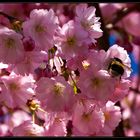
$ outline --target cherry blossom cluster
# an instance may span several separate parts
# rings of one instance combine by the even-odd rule
[[[112,136],[115,129],[119,124],[122,118],[121,108],[115,104],[122,100],[128,93],[131,83],[129,79],[131,72],[131,61],[127,52],[125,49],[117,44],[110,46],[108,50],[98,49],[97,43],[99,38],[102,37],[104,30],[102,32],[100,18],[96,16],[96,8],[93,6],[89,6],[86,4],[76,4],[74,11],[74,17],[71,19],[66,19],[62,23],[62,16],[52,8],[48,8],[32,9],[28,17],[25,18],[24,21],[16,20],[8,24],[1,24],[0,29],[0,110],[3,117],[0,126],[0,136],[82,136]],[[121,71],[115,67],[113,70],[113,63],[120,66],[123,73],[116,75]],[[118,60],[117,62],[113,60]]]

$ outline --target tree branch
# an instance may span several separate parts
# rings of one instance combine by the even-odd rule
[[[0,15],[2,15],[7,18],[8,18],[8,19],[11,23],[16,20],[19,20],[17,18],[9,15],[1,11],[0,10]]]
[[[122,118],[119,124],[113,132],[113,136],[116,137],[125,137],[124,128],[123,124],[123,120]],[[120,101],[119,101],[115,104],[118,106],[121,108],[121,111],[122,113],[122,109],[120,104]]]

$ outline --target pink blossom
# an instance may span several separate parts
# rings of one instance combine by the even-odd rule
[[[127,104],[127,108],[125,108],[125,112],[128,108],[130,111],[129,112],[129,116],[128,116],[130,120],[130,124],[131,128],[135,131],[135,134],[136,132],[138,136],[140,133],[140,121],[139,117],[140,113],[140,108],[139,110],[140,106],[140,95],[133,92],[130,92],[130,95],[132,95],[127,97],[129,98],[125,100],[127,101],[128,100]]]
[[[44,52],[38,51],[27,51],[26,53],[25,51],[25,56],[23,61],[21,61],[21,62],[14,65],[13,66],[13,70],[16,74],[20,74],[24,76],[25,75],[34,74],[35,69],[39,67],[39,66],[44,62],[42,61],[46,59],[46,55],[48,55]]]
[[[72,130],[72,136],[77,137],[78,136],[82,137],[80,136],[85,136],[83,137],[87,136],[86,137],[90,135],[88,134],[86,134],[79,131],[78,130],[77,128],[73,127]]]
[[[87,57],[86,60],[89,64],[89,67],[91,64],[92,67],[96,67],[97,70],[104,69],[105,65],[106,52],[103,50],[98,50],[100,51],[94,50],[90,50],[90,52],[89,52]]]
[[[135,93],[131,91],[130,91],[128,95],[124,98],[121,100],[121,105],[123,109],[128,109],[126,108],[130,109],[132,105],[135,98]]]
[[[135,131],[132,129],[125,129],[125,135],[128,137],[136,137]],[[139,135],[138,134],[138,136],[139,136]]]
[[[133,47],[132,55],[133,54],[134,55],[134,59],[136,62],[136,64],[139,60],[139,50],[140,52],[139,48],[140,46],[136,44],[132,43]],[[139,40],[139,39],[138,38],[138,40]]]
[[[1,89],[2,89],[1,93],[2,99],[4,103],[5,104],[10,108],[26,106],[26,103],[28,99],[29,99],[35,94],[33,89],[34,87],[34,80],[32,76],[31,75],[27,76],[16,75],[15,73],[11,73],[9,76],[5,76],[1,77],[1,80],[3,84],[1,84]]]
[[[125,17],[119,22],[119,27],[120,25],[122,28],[122,25],[124,29],[129,33],[135,36],[140,36],[140,30],[138,30],[140,25],[140,13],[138,12],[133,12],[129,14]]]
[[[104,126],[101,131],[102,133],[103,131],[104,135],[109,135],[113,133],[113,131],[118,125],[121,120],[121,116],[120,107],[114,105],[114,103],[110,101],[109,100],[106,104],[106,106],[102,108],[104,114],[105,120]]]
[[[82,94],[86,95],[89,98],[95,99],[99,101],[106,102],[108,100],[115,90],[115,83],[116,83],[115,79],[111,78],[111,77],[108,73],[108,72],[104,70],[96,71],[94,67],[89,67],[88,69],[83,71],[80,73],[80,77],[77,83],[77,84],[81,90]]]
[[[67,21],[68,23],[69,18],[67,17],[63,14],[59,14],[58,16],[59,22],[60,20],[60,25],[62,25],[66,23]]]
[[[67,66],[70,70],[74,70],[79,69],[77,70],[81,71],[83,70],[83,66],[82,62],[86,59],[86,56],[76,55],[76,56],[68,60],[67,61]]]
[[[102,30],[100,28],[100,24],[102,23],[98,22],[100,18],[95,16],[95,11],[96,11],[95,7],[91,6],[89,8],[87,4],[78,4],[80,5],[76,6],[76,18],[75,16],[76,31],[77,35],[82,39],[88,44],[93,43],[97,42],[96,41],[95,39],[101,37],[102,35]]]
[[[40,100],[41,104],[44,109],[44,110],[49,111],[55,111],[60,112],[62,111],[71,112],[72,109],[75,101],[74,96],[74,94],[71,86],[65,81],[63,77],[62,77],[59,76],[54,79],[46,78],[42,77],[37,83],[36,92],[36,97]]]
[[[62,115],[54,113],[49,113],[48,117],[46,118],[44,126],[45,126],[45,130],[44,135],[47,136],[66,136],[67,132],[66,127],[67,122],[67,118],[64,117],[62,113]]]
[[[99,6],[100,6],[102,15],[105,23],[106,23],[112,20],[112,19],[116,12],[122,8],[126,7],[126,3],[100,3]]]
[[[29,19],[24,22],[23,23],[23,31],[25,36],[28,36],[32,38],[35,42],[36,48],[34,49],[41,50],[47,50],[53,47],[53,36],[55,32],[55,31],[58,27],[58,19],[55,15],[54,11],[51,8],[49,11],[46,9],[38,9],[40,10],[35,9],[31,11],[30,15],[30,19]]]
[[[0,24],[4,26],[8,26],[6,27],[10,28],[10,24],[9,20],[5,17],[6,16],[0,15]],[[0,6],[0,8],[1,8],[1,7]]]
[[[14,64],[23,60],[24,58],[24,49],[23,44],[21,38],[22,40],[22,36],[14,31],[14,30],[9,29],[6,27],[1,27],[0,30],[0,61],[4,63],[8,63],[9,65],[9,63]]]
[[[80,100],[82,101],[78,101],[75,107],[72,117],[73,127],[75,127],[77,130],[78,131],[86,135],[88,134],[89,135],[93,135],[100,131],[103,128],[104,124],[104,119],[105,119],[102,111],[97,105],[97,103],[93,101],[83,100],[85,101]]]
[[[58,31],[56,36],[55,37],[55,44],[58,48],[61,53],[63,53],[66,59],[69,59],[79,54],[81,55],[87,52],[87,48],[84,46],[82,46],[82,39],[80,39],[77,37],[77,33],[75,29],[75,24],[73,20],[68,21],[70,22],[65,23],[61,29],[58,30],[60,31]]]
[[[56,69],[59,74],[63,74],[62,73],[61,67],[65,64],[64,63],[61,57],[56,55],[57,56],[53,56],[55,57],[49,60],[49,61],[52,72],[54,68]]]
[[[113,58],[117,58],[120,59],[125,66],[124,70],[124,74],[121,76],[124,78],[126,78],[130,76],[131,72],[130,68],[131,70],[131,61],[126,50],[123,50],[125,49],[121,47],[116,44],[115,44],[109,48],[106,55],[106,59],[105,57],[106,61],[108,61],[110,64],[110,60]],[[108,64],[107,66],[109,66]]]
[[[0,123],[0,136],[7,136],[8,134],[9,129],[8,125],[4,124],[5,123]]]
[[[3,64],[5,63],[0,62],[0,69],[8,68],[8,64]]]
[[[31,120],[31,116],[26,112],[22,110],[16,110],[11,114],[9,114],[9,115],[5,117],[5,124],[7,124],[9,128],[10,131],[15,127],[21,124],[25,121],[27,120]]]
[[[19,3],[10,3],[4,4],[6,3],[2,4],[1,2],[1,10],[6,13],[14,17],[18,18],[22,19],[20,18],[25,19],[26,18],[24,14],[24,11],[23,4]]]
[[[140,133],[140,119],[139,114],[140,116],[140,111],[139,107],[137,108],[135,108],[131,114],[130,121],[130,125],[132,129],[136,132]]]
[[[30,120],[26,120],[28,121],[25,121],[21,124],[15,127],[12,131],[13,135],[16,136],[43,136],[44,130],[44,128],[34,123]]]
[[[116,86],[115,91],[110,98],[111,101],[116,102],[121,100],[129,94],[129,90],[131,82],[129,81],[131,80],[121,79],[121,81],[115,84],[117,85],[115,86],[115,88]]]

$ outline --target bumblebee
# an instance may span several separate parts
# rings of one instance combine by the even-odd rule
[[[110,62],[108,68],[109,75],[110,73],[112,77],[120,77],[121,80],[121,76],[124,74],[125,68],[126,68],[130,70],[132,69],[127,66],[123,64],[122,60],[121,60],[118,58],[114,57]]]

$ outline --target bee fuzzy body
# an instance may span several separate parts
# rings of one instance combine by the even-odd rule
[[[120,77],[121,80],[121,77],[124,73],[125,69],[125,65],[123,64],[122,60],[121,60],[118,58],[114,57],[109,64],[108,69],[109,75],[110,73],[112,77]]]

